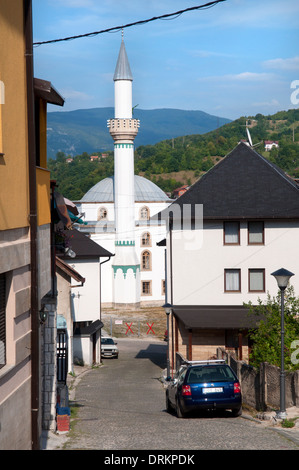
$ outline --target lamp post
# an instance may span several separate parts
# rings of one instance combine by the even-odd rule
[[[281,419],[285,419],[287,415],[285,405],[285,381],[284,358],[284,292],[288,284],[289,280],[294,274],[287,270],[282,268],[270,274],[276,278],[276,280],[279,288],[281,292],[281,360],[280,383],[280,409],[277,413],[277,418]]]
[[[167,318],[167,376],[166,380],[169,381],[171,377],[170,376],[170,368],[169,349],[169,314],[170,316],[172,306],[168,303],[166,303],[163,305],[163,309],[164,307]]]

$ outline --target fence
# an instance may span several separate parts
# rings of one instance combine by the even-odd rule
[[[259,370],[242,361],[237,360],[232,354],[219,347],[217,350],[217,359],[223,359],[229,364],[236,374],[240,382],[242,391],[243,402],[257,410],[265,411],[272,408],[279,408],[280,404],[280,368],[267,363],[262,363]],[[286,407],[299,406],[299,370],[292,372],[286,372],[285,377],[285,389]],[[176,355],[176,365],[177,369],[186,359],[178,353]]]
[[[271,408],[280,406],[280,368],[267,363],[261,363],[259,370],[242,361],[237,360],[229,353],[221,348],[218,348],[216,357],[225,359],[237,375],[241,385],[242,393],[244,402],[255,409],[264,411]],[[286,407],[299,406],[299,371],[289,372],[285,372],[285,397]]]

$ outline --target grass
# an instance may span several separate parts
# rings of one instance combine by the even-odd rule
[[[281,424],[282,427],[285,428],[293,428],[295,425],[296,420],[299,419],[299,418],[292,418],[288,419],[284,419]]]
[[[112,337],[133,337],[151,338],[155,337],[163,340],[166,327],[166,315],[164,309],[160,307],[144,307],[134,310],[102,309],[102,320],[104,324],[104,329],[110,336],[111,332],[111,323],[112,325]]]

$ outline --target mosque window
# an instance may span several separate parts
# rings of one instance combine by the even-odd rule
[[[98,215],[97,220],[106,220],[107,218],[108,212],[107,214],[107,209],[103,207],[100,207],[98,211]]]
[[[152,269],[151,264],[151,255],[150,251],[143,251],[141,257],[141,262],[142,270],[145,271],[149,271]]]
[[[141,241],[141,246],[151,246],[151,236],[149,232],[146,232],[142,234]]]
[[[148,207],[145,206],[140,209],[140,219],[143,220],[149,220],[150,216],[150,212]]]
[[[142,281],[141,289],[142,295],[152,295],[152,285],[151,281]]]

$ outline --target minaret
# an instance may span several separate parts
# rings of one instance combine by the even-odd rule
[[[140,300],[140,264],[135,249],[135,213],[134,209],[135,203],[134,174],[134,140],[138,132],[139,121],[132,118],[132,83],[133,79],[125,47],[123,36],[113,80],[114,80],[115,118],[108,121],[110,133],[114,140],[114,192],[115,228],[116,232],[115,241],[115,254],[113,265],[114,307],[138,307]]]

